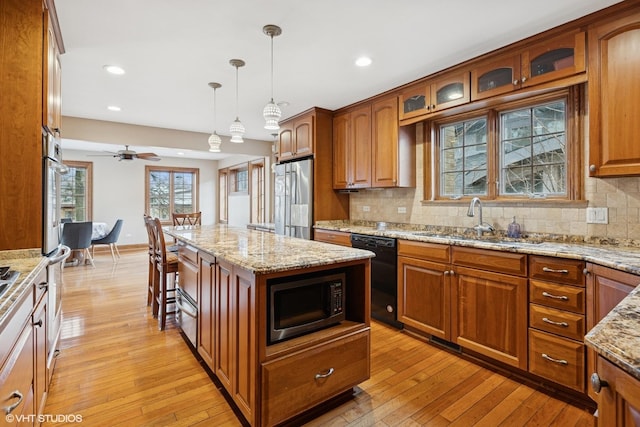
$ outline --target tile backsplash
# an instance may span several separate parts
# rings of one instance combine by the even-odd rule
[[[602,179],[585,176],[585,193],[586,203],[572,204],[568,207],[560,205],[542,206],[501,206],[499,202],[485,202],[483,209],[484,221],[489,223],[499,230],[505,230],[515,216],[524,233],[533,233],[556,234],[636,240],[640,239],[640,177],[627,177]],[[477,224],[477,217],[471,218],[467,216],[468,203],[460,204],[450,203],[444,204],[423,202],[423,157],[424,145],[419,143],[416,148],[416,188],[368,190],[350,194],[350,219],[355,220],[363,220],[459,227],[472,227]],[[608,207],[608,224],[587,224],[587,207]]]

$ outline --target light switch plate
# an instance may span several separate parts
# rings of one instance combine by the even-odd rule
[[[397,210],[398,213],[405,213],[407,212],[406,207],[398,207]]]
[[[604,207],[605,208],[586,208],[586,222],[594,224],[608,224],[608,208]]]
[[[368,206],[364,205],[366,206],[362,206],[362,211],[365,212],[370,212],[370,206]]]

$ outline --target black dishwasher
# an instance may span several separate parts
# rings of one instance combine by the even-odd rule
[[[375,253],[375,257],[371,261],[371,316],[375,319],[386,323],[397,328],[402,328],[403,324],[397,320],[397,252],[396,239],[385,237],[356,234],[351,234],[351,242],[353,247],[368,250]]]

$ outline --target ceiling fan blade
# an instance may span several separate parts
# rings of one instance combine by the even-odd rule
[[[146,152],[144,153],[137,153],[136,156],[137,157],[141,159],[148,160],[157,161],[161,160],[159,156],[157,154],[150,152]]]

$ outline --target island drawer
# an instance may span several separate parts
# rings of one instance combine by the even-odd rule
[[[575,340],[582,341],[585,333],[585,316],[583,315],[546,307],[535,304],[530,304],[530,327],[557,334]]]
[[[470,267],[478,269],[513,275],[523,276],[527,276],[527,254],[502,252],[498,251],[463,247],[452,247],[452,263],[456,265]]]
[[[579,260],[566,259],[553,257],[539,256],[530,256],[529,261],[529,277],[531,278],[569,284],[584,287],[585,283],[584,275],[585,263]]]
[[[343,392],[369,378],[370,352],[370,333],[368,329],[280,358],[262,365],[262,403],[263,425],[274,425],[292,417],[330,398]]]
[[[529,332],[529,372],[535,374],[571,388],[580,392],[584,392],[585,382],[585,350],[584,345],[580,342],[558,337],[554,335],[530,329]]]
[[[314,232],[314,240],[319,241],[351,247],[351,233],[331,230],[315,229]]]
[[[529,291],[529,299],[530,303],[534,303],[546,306],[570,311],[581,314],[585,314],[585,289],[581,287],[548,283],[530,279]]]
[[[445,244],[427,243],[418,242],[399,239],[398,242],[398,255],[422,259],[431,261],[449,263],[450,261],[450,246]]]

